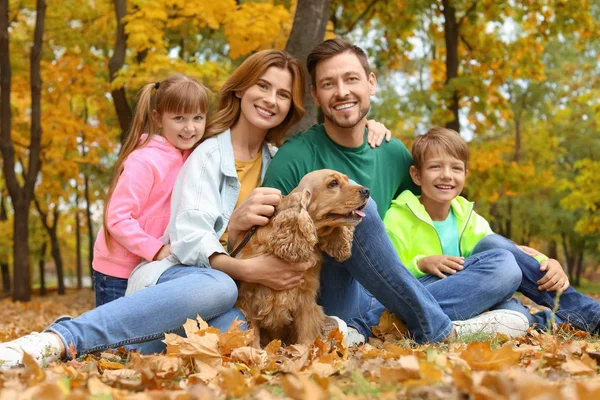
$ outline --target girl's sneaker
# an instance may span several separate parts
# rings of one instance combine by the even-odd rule
[[[51,362],[57,361],[61,359],[61,350],[62,344],[60,340],[56,335],[46,332],[38,333],[33,331],[32,333],[12,341],[0,344],[0,370],[8,370],[8,369],[22,366],[24,353],[30,354],[40,366],[45,367]]]

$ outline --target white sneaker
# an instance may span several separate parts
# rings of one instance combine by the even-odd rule
[[[332,329],[338,328],[345,338],[349,347],[357,346],[357,345],[366,343],[366,338],[361,334],[353,327],[348,327],[346,323],[341,319],[335,316],[327,316],[326,318],[324,332],[326,337]]]
[[[495,310],[482,313],[475,317],[462,321],[452,321],[456,328],[456,332],[458,336],[468,335],[481,332],[491,334],[500,333],[508,336],[512,338],[525,335],[529,327],[528,319],[522,314],[518,312],[509,310]]]
[[[38,364],[43,367],[47,366],[51,362],[56,361],[61,359],[60,355],[60,351],[62,343],[58,337],[53,334],[46,332],[38,333],[33,331],[32,333],[9,342],[0,343],[0,371],[22,366],[22,362],[24,353],[30,354]]]

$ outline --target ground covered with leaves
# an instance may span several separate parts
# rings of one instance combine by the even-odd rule
[[[0,374],[0,399],[183,399],[248,398],[267,399],[284,398],[314,400],[330,398],[343,399],[375,398],[454,399],[600,399],[600,379],[597,362],[600,343],[597,338],[564,326],[552,333],[532,333],[517,340],[475,334],[467,340],[456,343],[420,346],[401,336],[402,327],[396,319],[386,314],[374,331],[378,337],[366,345],[349,349],[338,331],[332,332],[326,340],[319,339],[311,346],[283,346],[276,340],[261,350],[250,348],[251,334],[236,327],[222,333],[208,326],[200,319],[185,324],[187,338],[167,334],[167,355],[145,356],[120,350],[94,355],[81,356],[75,360],[40,368],[29,358],[25,360],[25,367]],[[78,315],[93,306],[93,292],[87,290],[70,292],[65,296],[36,297],[31,303],[14,303],[6,299],[0,303],[0,338],[4,341],[43,328],[62,314]]]

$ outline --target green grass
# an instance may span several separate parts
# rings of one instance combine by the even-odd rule
[[[585,294],[594,295],[600,295],[600,282],[594,282],[584,278],[581,278],[581,282],[580,286],[576,287],[574,286],[575,289],[580,292]]]

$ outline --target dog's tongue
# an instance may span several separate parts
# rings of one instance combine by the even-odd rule
[[[356,209],[352,212],[355,214],[361,217],[365,217],[367,215],[361,210]]]

